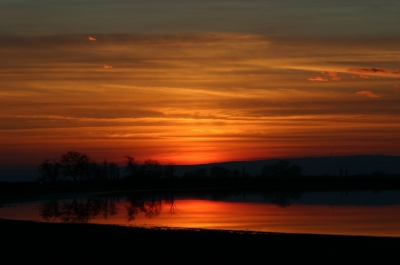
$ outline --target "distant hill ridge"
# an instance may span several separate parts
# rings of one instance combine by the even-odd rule
[[[293,164],[297,165],[301,167],[304,175],[322,176],[323,175],[337,175],[344,174],[347,170],[348,175],[369,174],[376,172],[380,172],[390,174],[400,174],[400,156],[378,155],[359,155],[355,156],[339,156],[317,157],[296,158],[280,159],[271,159],[251,161],[238,161],[215,163],[197,165],[177,166],[176,175],[181,176],[186,172],[200,168],[204,168],[208,170],[214,166],[221,166],[232,170],[239,169],[242,173],[243,167],[246,172],[254,176],[259,175],[261,168],[265,165],[269,165],[281,160],[286,160]]]

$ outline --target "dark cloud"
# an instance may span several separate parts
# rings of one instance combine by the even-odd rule
[[[400,74],[400,70],[391,71],[386,69],[378,68],[351,68],[346,71],[357,73],[369,73],[376,74],[374,73],[383,74]]]

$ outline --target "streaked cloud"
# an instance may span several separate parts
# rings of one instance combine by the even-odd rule
[[[364,91],[359,91],[355,94],[360,95],[364,95],[371,98],[379,98],[380,96],[370,91],[368,91],[362,90]]]
[[[320,77],[315,77],[317,78],[309,78],[306,80],[313,81],[321,82],[325,82],[330,81],[328,79]]]
[[[90,41],[97,41],[97,39],[93,37],[89,36],[88,39]]]
[[[322,70],[321,74],[332,77],[337,77],[338,73],[335,72],[323,71]]]
[[[0,69],[0,99],[3,103],[0,120],[0,144],[7,145],[5,153],[17,152],[27,146],[32,150],[45,150],[49,154],[65,152],[64,148],[83,148],[88,153],[99,154],[100,158],[121,159],[125,154],[162,159],[166,158],[179,162],[211,162],[227,160],[299,155],[320,155],[328,138],[343,146],[342,150],[367,153],[375,142],[377,152],[394,154],[399,147],[375,139],[399,139],[398,113],[400,94],[393,90],[394,78],[383,78],[383,74],[353,73],[346,70],[364,65],[383,65],[388,69],[397,69],[400,52],[392,40],[374,40],[368,41],[337,39],[333,41],[313,39],[279,38],[253,34],[215,32],[204,34],[137,34],[111,34],[95,35],[100,40],[94,45],[87,40],[87,35],[27,36],[0,36],[0,55],[3,63]],[[358,90],[361,97],[382,95],[379,100],[364,100],[355,94]],[[380,77],[379,81],[363,80],[358,75],[368,75],[370,79]]]

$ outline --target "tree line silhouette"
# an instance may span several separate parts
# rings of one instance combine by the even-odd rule
[[[46,159],[39,166],[39,171],[42,177],[38,180],[56,182],[62,179],[72,179],[74,182],[86,180],[96,180],[119,179],[120,175],[119,172],[119,168],[117,164],[113,162],[109,162],[105,159],[102,163],[98,163],[85,154],[74,151],[70,151],[60,156],[60,158]]]
[[[261,173],[255,177],[266,178],[288,178],[299,177],[303,176],[302,170],[299,166],[295,165],[290,165],[290,162],[285,160],[281,160],[269,165],[264,165],[261,169]],[[204,168],[199,168],[192,171],[185,172],[183,176],[185,178],[240,178],[248,178],[253,176],[246,172],[245,168],[243,167],[242,171],[237,169],[231,170],[227,168],[220,166],[215,166],[211,167],[209,172]]]
[[[45,181],[56,182],[62,180],[71,180],[75,183],[79,181],[99,181],[125,179],[129,180],[144,179],[176,178],[175,174],[177,167],[173,162],[169,161],[162,166],[159,161],[152,159],[148,159],[141,163],[133,157],[129,155],[125,156],[126,161],[125,170],[125,176],[120,177],[120,168],[116,163],[105,160],[99,163],[90,158],[87,154],[74,151],[70,151],[61,155],[60,158],[46,159],[39,165],[39,171],[41,174],[40,181]],[[246,172],[245,167],[241,171],[237,169],[233,170],[217,165],[215,165],[208,170],[204,168],[200,168],[190,171],[184,173],[182,178],[249,178],[253,176]],[[263,166],[260,174],[255,177],[268,178],[290,178],[302,176],[302,169],[296,165],[291,165],[287,160],[282,160],[275,163]]]
[[[161,165],[159,161],[151,159],[146,159],[141,165],[135,158],[128,155],[124,158],[126,158],[126,167],[125,171],[127,174],[125,177],[129,179],[146,178],[155,179],[163,177],[170,178],[174,178],[176,169],[175,163],[168,161],[165,165]]]

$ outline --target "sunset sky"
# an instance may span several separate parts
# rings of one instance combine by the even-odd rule
[[[400,155],[400,0],[325,1],[309,0],[171,0],[114,0],[0,0],[0,166],[25,164],[36,165],[45,159],[55,157],[71,150],[85,153],[96,160],[108,159],[122,165],[127,154],[141,161],[148,158],[184,164],[271,158],[319,156],[368,154]]]

